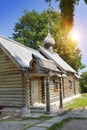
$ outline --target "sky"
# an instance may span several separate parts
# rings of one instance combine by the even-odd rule
[[[23,11],[25,10],[32,11],[34,9],[39,12],[41,12],[46,9],[48,8],[48,6],[44,0],[0,0],[0,35],[7,37],[11,37],[13,32],[14,32],[13,28],[14,28],[15,23],[17,23],[19,18],[23,15],[24,15]],[[78,34],[78,46],[80,49],[82,53],[82,61],[86,66],[87,64],[87,53],[86,55],[87,51],[87,5],[84,4],[84,0],[80,0],[80,2],[78,6],[76,6],[74,19],[74,23],[73,32]],[[59,10],[58,8],[58,4],[53,2],[51,4],[54,9],[58,11]],[[86,68],[81,71],[87,71],[87,66]]]

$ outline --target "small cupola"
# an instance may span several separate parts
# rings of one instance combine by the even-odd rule
[[[49,31],[45,39],[44,40],[44,46],[48,51],[53,52],[53,46],[55,45],[55,41],[53,37],[52,39],[50,32],[49,34]]]

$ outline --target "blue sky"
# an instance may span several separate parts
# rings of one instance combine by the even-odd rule
[[[74,25],[73,29],[75,32],[76,30],[79,36],[78,43],[78,45],[82,52],[82,62],[87,66],[87,6],[84,2],[84,0],[80,0],[80,2],[79,6],[76,6],[75,14],[74,19]],[[87,67],[84,69],[83,70],[83,71],[87,71]]]
[[[34,9],[39,12],[42,12],[45,8],[46,10],[48,6],[44,0],[0,0],[0,35],[2,35],[6,37],[11,37],[15,23],[19,21],[18,20],[23,14],[23,12],[25,9],[31,11]],[[85,5],[83,1],[85,0],[80,0],[80,2],[79,6],[76,6],[75,14],[74,19],[75,20],[74,25],[73,32],[77,32],[79,36],[78,43],[78,45],[82,52],[82,62],[87,65],[87,53],[86,55],[87,51],[87,5]],[[57,5],[53,3],[52,2],[52,7],[53,5],[54,9],[58,10]]]

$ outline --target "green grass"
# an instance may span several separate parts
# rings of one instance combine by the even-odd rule
[[[70,122],[71,121],[75,119],[78,120],[86,120],[86,118],[82,118],[78,117],[74,118],[73,117],[69,117],[65,119],[58,123],[53,124],[52,126],[47,129],[48,130],[61,130],[61,128],[63,128],[65,124]]]
[[[65,104],[64,107],[64,108],[69,109],[79,108],[83,108],[87,107],[87,94],[81,94],[83,95],[79,98],[75,99],[74,100],[70,102]]]
[[[53,118],[55,116],[51,116],[43,115],[44,116],[36,117],[25,117],[21,119],[24,120],[32,120],[30,119],[34,120],[38,120],[43,121]]]
[[[70,117],[68,118],[67,118],[62,121],[58,123],[53,124],[52,126],[47,129],[48,130],[59,130],[57,129],[61,130],[59,129],[61,128],[68,122],[74,119]]]

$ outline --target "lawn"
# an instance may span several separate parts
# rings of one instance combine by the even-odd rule
[[[64,107],[64,108],[68,109],[79,108],[83,108],[87,107],[87,94],[82,94],[80,98],[74,99],[74,100],[70,102],[65,104]]]
[[[77,98],[72,101],[65,104],[64,107],[64,108],[69,109],[79,108],[83,108],[87,107],[87,94],[82,94],[80,98]],[[56,123],[52,126],[47,129],[48,130],[61,130],[62,127],[67,123],[74,119],[75,119],[75,118],[70,117],[67,118],[62,121],[58,123]],[[80,118],[76,118],[77,120],[78,119]]]

